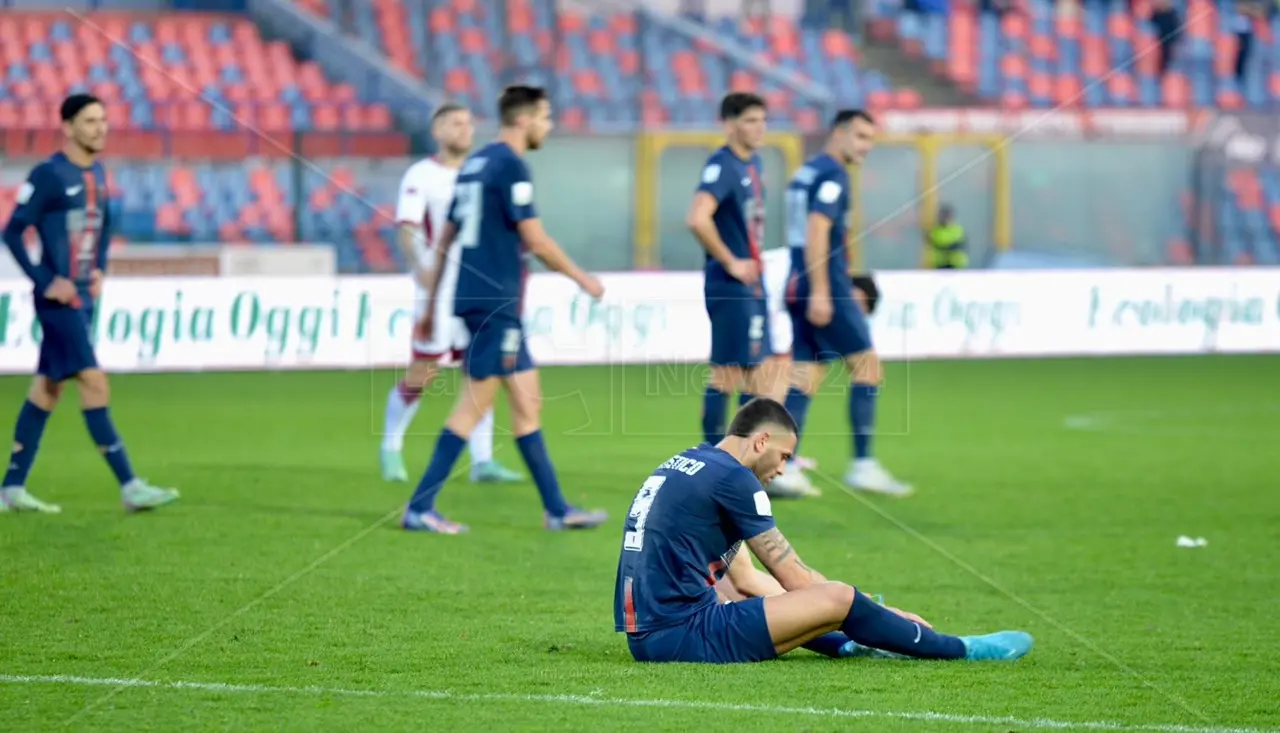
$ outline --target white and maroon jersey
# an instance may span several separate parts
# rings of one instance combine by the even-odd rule
[[[420,266],[430,266],[435,261],[427,255],[434,247],[444,230],[459,170],[445,166],[434,158],[427,158],[416,163],[407,170],[401,181],[396,208],[397,223],[415,224],[421,227],[421,236],[415,237],[414,244]]]

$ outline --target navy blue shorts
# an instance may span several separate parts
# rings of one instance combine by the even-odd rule
[[[56,383],[62,382],[86,370],[99,368],[91,339],[92,310],[66,307],[37,310],[37,317],[42,331],[37,373]]]
[[[745,368],[755,368],[772,355],[769,319],[765,297],[718,297],[708,293],[706,297],[706,308],[711,324],[711,345],[710,364],[714,366],[735,366]]]
[[[519,321],[501,315],[472,313],[461,316],[470,334],[470,343],[463,357],[463,368],[469,378],[477,380],[505,376],[533,369],[534,365],[526,347],[522,326]]]
[[[824,327],[815,327],[806,318],[807,300],[797,300],[787,304],[793,328],[792,356],[794,361],[825,363],[838,360],[872,349],[870,328],[865,316],[854,299],[837,296],[833,298],[832,320]]]
[[[776,649],[771,639],[765,615],[763,598],[751,598],[738,602],[712,605],[696,613],[680,626],[654,631],[628,634],[628,643],[634,659],[641,662],[674,662],[724,664],[767,661],[777,658]]]

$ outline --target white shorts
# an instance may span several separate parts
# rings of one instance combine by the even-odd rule
[[[416,338],[412,339],[412,360],[417,361],[421,360],[434,361],[460,361],[465,350],[469,346],[470,335],[462,319],[452,315],[453,295],[452,290],[442,290],[431,303],[421,285],[415,285],[415,324],[424,318],[429,307],[434,308],[435,322],[432,338],[424,342]]]

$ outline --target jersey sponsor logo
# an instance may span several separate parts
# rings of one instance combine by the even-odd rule
[[[820,202],[826,204],[834,204],[838,199],[842,191],[842,186],[834,181],[824,181],[819,188],[816,196]]]
[[[753,496],[755,507],[758,515],[763,516],[772,517],[771,501],[765,491],[761,490],[756,492]]]
[[[525,181],[515,183],[512,187],[511,194],[512,202],[518,206],[527,206],[533,203],[533,187],[531,182]]]
[[[718,164],[710,164],[704,168],[702,176],[702,182],[705,184],[712,184],[719,180],[721,172],[721,166]]]

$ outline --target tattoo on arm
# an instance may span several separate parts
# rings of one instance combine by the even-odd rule
[[[773,528],[760,536],[751,544],[758,545],[758,557],[769,567],[774,567],[795,553],[790,544],[777,528]],[[753,546],[753,552],[757,549]]]

